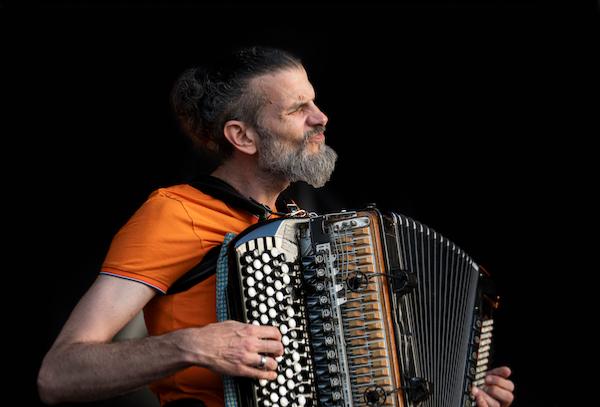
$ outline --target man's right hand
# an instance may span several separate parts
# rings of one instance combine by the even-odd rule
[[[279,330],[271,326],[259,326],[233,321],[225,321],[207,325],[201,328],[189,328],[179,331],[181,336],[179,344],[191,363],[225,374],[233,376],[244,376],[259,379],[275,380],[277,376],[277,364],[275,357],[283,355],[283,347]],[[266,355],[264,368],[259,368],[262,355]]]

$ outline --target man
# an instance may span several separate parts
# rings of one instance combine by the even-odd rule
[[[98,278],[76,307],[43,362],[38,381],[40,396],[47,403],[94,400],[122,394],[149,384],[164,405],[187,399],[196,400],[194,405],[223,406],[222,374],[271,380],[276,379],[277,357],[283,353],[280,332],[274,327],[248,325],[233,321],[216,323],[215,298],[215,276],[210,277],[186,291],[173,295],[164,295],[176,280],[197,264],[212,248],[220,244],[227,232],[238,233],[259,220],[256,215],[229,205],[189,185],[179,185],[155,191],[115,237]],[[184,130],[198,145],[218,158],[220,164],[204,182],[235,192],[268,208],[282,210],[277,201],[279,195],[291,182],[302,180],[316,187],[322,186],[330,177],[336,158],[335,152],[323,142],[328,117],[315,105],[315,93],[301,62],[290,54],[279,50],[255,47],[241,50],[209,66],[188,71],[176,83],[173,94],[173,105]],[[513,383],[507,379],[511,372],[505,367],[490,371],[487,391],[480,391],[477,397],[479,406],[508,406],[512,400]],[[143,308],[150,336],[139,340],[111,342],[116,333]]]

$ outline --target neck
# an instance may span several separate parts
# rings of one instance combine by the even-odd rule
[[[276,208],[276,201],[280,193],[290,185],[289,181],[280,179],[261,170],[253,162],[242,162],[236,161],[230,159],[219,166],[211,175],[220,179],[228,183],[244,196],[251,198],[258,202],[268,206],[275,211]]]

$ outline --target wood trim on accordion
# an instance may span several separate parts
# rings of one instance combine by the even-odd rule
[[[395,333],[394,326],[392,319],[393,314],[391,305],[390,296],[391,291],[389,280],[386,276],[380,276],[381,285],[380,294],[383,299],[382,303],[385,325],[387,343],[387,347],[390,351],[390,368],[393,382],[391,387],[396,390],[394,394],[398,407],[404,407],[405,394],[402,389],[401,370],[396,349]],[[379,270],[379,273],[389,274],[387,267],[383,250],[384,245],[382,241],[383,233],[380,226],[381,220],[377,211],[366,211],[364,212],[358,212],[358,216],[367,216],[370,220],[370,229],[371,237],[374,243],[375,251],[373,254],[375,258],[375,270]]]

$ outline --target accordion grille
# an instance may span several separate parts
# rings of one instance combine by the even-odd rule
[[[396,320],[400,323],[397,337],[400,351],[412,350],[412,354],[400,356],[404,362],[415,361],[413,366],[405,365],[402,370],[427,379],[432,383],[432,394],[419,406],[457,406],[470,405],[469,388],[470,384],[468,378],[469,372],[468,361],[472,359],[468,353],[472,352],[474,314],[479,273],[479,268],[464,251],[431,229],[409,218],[394,213],[394,220],[397,225],[396,248],[391,249],[398,251],[401,268],[416,274],[418,283],[415,290],[396,298]]]

